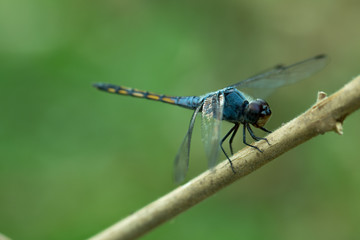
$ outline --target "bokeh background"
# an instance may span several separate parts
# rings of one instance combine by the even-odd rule
[[[330,55],[330,62],[324,70],[314,76],[295,85],[280,89],[268,99],[274,113],[267,128],[275,129],[307,109],[315,102],[317,91],[322,90],[330,95],[359,73],[360,41],[360,2],[352,0],[292,1],[280,0],[258,1],[144,1],[2,0],[0,6],[0,232],[15,239],[83,239],[93,235],[175,188],[172,178],[173,160],[188,127],[191,111],[165,104],[100,92],[90,86],[95,82],[108,82],[171,95],[199,95],[227,86],[280,63],[288,64],[322,53]],[[343,137],[331,132],[318,137],[293,150],[146,235],[144,239],[354,239],[359,236],[360,208],[359,111],[346,118]],[[206,169],[206,161],[200,137],[200,127],[197,121],[192,142],[190,169],[186,179],[191,179]],[[239,136],[234,145],[238,149],[244,148]],[[224,130],[232,126],[224,123]]]

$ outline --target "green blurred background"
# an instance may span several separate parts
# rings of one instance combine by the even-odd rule
[[[165,104],[102,93],[91,87],[94,82],[108,82],[171,95],[198,95],[222,88],[280,63],[288,64],[322,53],[329,54],[331,61],[324,70],[310,79],[278,91],[268,99],[274,113],[267,128],[275,129],[307,109],[315,102],[318,89],[331,94],[359,73],[360,41],[360,1],[349,0],[297,1],[276,0],[262,1],[156,1],[2,0],[0,4],[0,97],[1,101],[0,138],[0,232],[15,239],[83,239],[93,235],[175,188],[172,181],[173,159],[188,127],[191,111]],[[360,113],[356,112],[345,120],[343,137],[332,132],[318,137],[293,150],[146,235],[144,239],[353,239],[359,236],[360,206],[359,119]],[[207,165],[200,137],[200,127],[197,121],[192,144],[188,180],[204,171]],[[238,149],[244,148],[239,135],[234,145]],[[232,126],[224,123],[224,130]]]

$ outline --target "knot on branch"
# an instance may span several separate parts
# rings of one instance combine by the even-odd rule
[[[326,98],[327,98],[327,94],[325,92],[321,91],[319,91],[317,97],[317,102],[316,100],[317,103]]]

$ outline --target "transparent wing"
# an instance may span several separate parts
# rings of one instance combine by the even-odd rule
[[[180,183],[184,180],[188,169],[189,161],[190,146],[192,133],[196,117],[199,112],[200,108],[201,110],[201,104],[200,106],[196,108],[194,112],[190,121],[189,128],[183,141],[181,145],[175,158],[174,167],[174,179],[176,183]]]
[[[208,159],[208,167],[211,168],[216,165],[219,152],[221,128],[224,104],[224,96],[223,92],[219,92],[205,98],[202,108],[202,125],[201,123],[202,129],[202,139],[205,149],[206,154]]]
[[[242,88],[269,89],[263,93],[268,94],[275,89],[287,85],[292,84],[296,82],[311,76],[322,69],[326,64],[328,60],[326,55],[319,55],[312,58],[304,60],[300,62],[287,66],[278,66],[269,71],[262,73],[252,77],[230,86],[231,87]]]

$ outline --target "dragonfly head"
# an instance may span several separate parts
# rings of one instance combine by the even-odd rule
[[[271,116],[271,111],[269,106],[267,102],[261,99],[257,99],[255,100],[250,102],[247,106],[245,110],[245,115],[247,119],[247,121],[256,127],[263,127]]]

